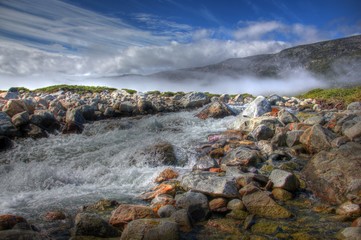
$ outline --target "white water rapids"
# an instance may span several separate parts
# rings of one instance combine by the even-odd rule
[[[33,218],[52,210],[73,210],[83,205],[95,202],[100,199],[106,198],[121,201],[134,201],[135,197],[152,186],[154,179],[165,166],[153,168],[146,166],[139,167],[129,166],[129,158],[136,155],[137,150],[161,141],[169,141],[174,147],[177,160],[185,162],[185,166],[177,168],[180,172],[191,167],[195,159],[195,147],[201,142],[206,141],[208,134],[226,130],[229,125],[233,122],[235,117],[229,117],[218,120],[213,119],[203,120],[194,117],[195,112],[179,112],[150,116],[145,116],[139,119],[133,118],[126,118],[95,122],[87,125],[82,134],[54,135],[37,140],[29,139],[18,140],[13,148],[5,152],[0,153],[0,214],[11,213]]]

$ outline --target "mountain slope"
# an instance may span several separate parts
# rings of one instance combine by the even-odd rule
[[[292,47],[275,54],[266,54],[246,57],[244,58],[234,58],[223,61],[219,63],[200,67],[161,72],[149,76],[176,80],[195,79],[199,79],[225,76],[233,78],[243,76],[253,76],[259,78],[279,78],[286,77],[291,71],[302,69],[329,81],[335,81],[361,82],[361,35],[345,38]]]

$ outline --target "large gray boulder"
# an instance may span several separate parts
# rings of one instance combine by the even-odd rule
[[[70,108],[72,109],[68,109],[66,113],[66,124],[63,130],[63,133],[80,133],[82,132],[84,127],[84,123],[86,123],[86,121],[81,110],[82,109],[76,108]]]
[[[250,103],[242,113],[241,115],[253,118],[254,117],[258,117],[263,115],[268,112],[271,112],[272,110],[270,102],[264,97],[262,96],[258,96],[255,100]]]
[[[361,165],[361,145],[353,142],[349,142],[337,148],[326,151],[322,151],[315,155],[307,164],[303,170],[303,174],[307,182],[307,186],[314,192],[314,194],[326,202],[333,204],[340,204],[347,200],[347,196],[358,196],[361,191],[361,177],[360,173]]]
[[[207,197],[203,194],[199,192],[188,191],[186,193],[179,195],[176,196],[176,207],[181,209],[185,209],[187,211],[188,215],[194,223],[195,222],[202,221],[206,219],[210,213],[208,200]]]
[[[272,181],[274,189],[275,188],[281,188],[291,192],[297,190],[299,183],[297,177],[292,173],[280,169],[276,169],[272,171],[269,177],[270,180]]]
[[[299,119],[293,114],[285,109],[281,109],[278,113],[278,117],[281,122],[286,125],[290,123],[297,122],[299,122]]]
[[[347,110],[356,110],[360,111],[361,109],[361,102],[354,102],[350,103],[347,107]]]
[[[234,149],[229,152],[222,160],[222,164],[224,164],[228,166],[254,166],[259,163],[263,160],[259,151],[247,147],[241,146],[239,147]]]
[[[352,126],[353,127],[348,128],[344,131],[344,135],[348,137],[350,140],[355,141],[360,140],[361,138],[361,121],[356,123]]]
[[[17,130],[11,121],[11,118],[4,112],[0,112],[0,135],[9,136],[13,136],[18,134]]]
[[[183,188],[203,193],[210,196],[217,197],[223,197],[232,198],[238,196],[238,192],[236,183],[234,177],[220,177],[217,173],[207,172],[191,172],[191,173],[184,175],[181,181],[181,185]]]
[[[48,110],[35,110],[34,114],[30,116],[30,122],[35,125],[45,130],[52,132],[60,128],[60,124],[59,123],[52,112]]]
[[[180,101],[181,106],[185,108],[196,108],[201,107],[206,104],[210,102],[209,98],[204,93],[200,92],[191,92],[193,93],[189,93],[182,97]]]
[[[233,124],[234,128],[242,131],[249,132],[253,131],[257,126],[261,125],[265,125],[272,130],[274,130],[278,127],[282,127],[285,125],[276,117],[268,116],[264,116],[251,118],[247,117],[239,116]]]

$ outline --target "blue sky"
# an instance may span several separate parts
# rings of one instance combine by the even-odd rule
[[[71,76],[115,76],[125,74],[147,74],[159,71],[198,66],[219,62],[228,58],[275,52],[294,45],[361,34],[361,1],[357,0],[317,0],[288,1],[278,0],[236,0],[211,1],[201,0],[197,1],[185,0],[71,0],[1,0],[0,5],[0,74],[7,76],[21,76],[57,74],[63,74]]]

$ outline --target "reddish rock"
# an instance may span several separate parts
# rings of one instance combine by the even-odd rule
[[[201,119],[214,118],[223,118],[227,116],[235,115],[231,109],[224,103],[220,101],[216,101],[207,106],[199,112],[199,113],[195,116]]]
[[[222,158],[224,156],[225,152],[223,148],[218,148],[213,150],[209,153],[210,157],[215,158]]]
[[[356,219],[352,222],[351,228],[352,227],[361,227],[361,217],[360,217]]]
[[[9,214],[4,214],[6,215],[0,215],[0,231],[5,230],[12,229],[16,224],[21,223],[27,223],[27,222],[23,217],[19,216],[17,216]]]
[[[138,219],[149,218],[155,218],[156,216],[154,213],[152,208],[144,206],[138,205],[137,205],[124,204],[119,206],[116,210],[114,210],[110,218],[109,222],[111,225],[120,229],[124,229],[124,228],[128,222]]]
[[[176,178],[180,175],[175,171],[172,169],[168,168],[164,170],[158,175],[158,176],[155,180],[156,183],[161,183],[161,182]]]
[[[212,200],[209,203],[209,207],[211,211],[216,212],[226,212],[228,210],[226,206],[227,206],[227,200],[224,198],[216,198]]]
[[[309,153],[313,154],[319,152],[323,150],[329,150],[331,147],[331,141],[336,137],[334,133],[333,133],[329,130],[317,124],[306,130],[305,131],[300,137],[300,141]]]
[[[336,213],[339,215],[344,215],[352,217],[357,217],[361,215],[361,210],[359,205],[351,202],[349,201],[346,202],[342,204],[336,209]]]
[[[54,212],[49,212],[45,214],[44,219],[48,221],[62,220],[66,218],[65,214],[63,212],[59,211],[52,211]]]
[[[220,168],[211,168],[210,167],[209,172],[214,172],[218,173],[222,172],[222,169]]]
[[[11,101],[10,99],[4,107],[3,106],[3,111],[8,115],[11,117],[13,117],[15,114],[23,112],[28,110],[23,100],[13,99]]]
[[[160,208],[167,205],[175,205],[175,201],[173,197],[171,195],[165,194],[161,194],[157,196],[151,201],[151,207],[156,214]]]
[[[174,183],[163,183],[153,188],[152,191],[145,193],[140,196],[143,200],[150,200],[156,197],[161,194],[169,194],[173,196],[175,194],[176,190],[176,184]]]

